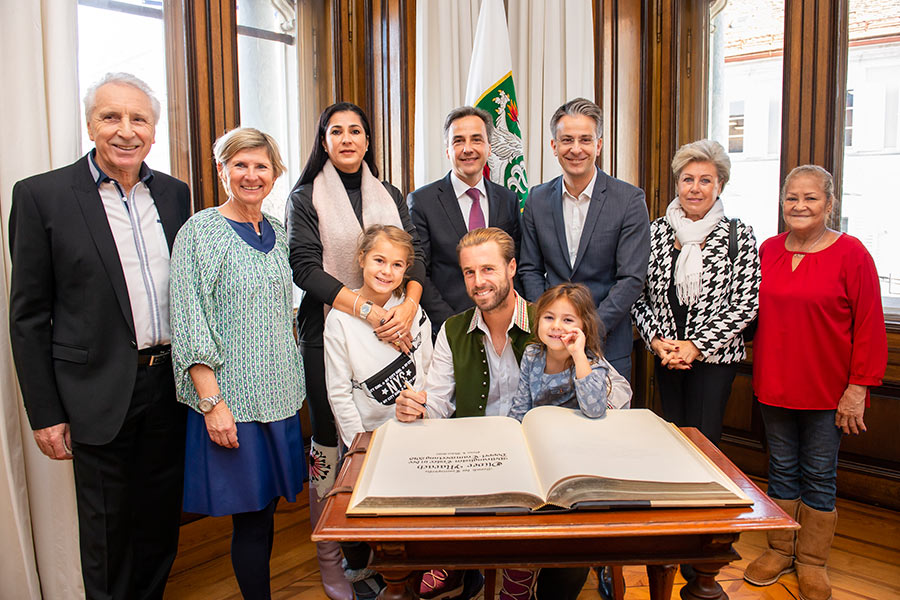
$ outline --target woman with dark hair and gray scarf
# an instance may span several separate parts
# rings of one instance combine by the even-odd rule
[[[333,485],[338,458],[338,437],[326,390],[323,338],[325,315],[329,310],[338,310],[367,322],[379,339],[406,352],[411,349],[410,331],[417,311],[425,275],[424,257],[403,194],[388,182],[380,182],[372,148],[372,131],[365,113],[355,104],[342,102],[327,107],[320,116],[316,135],[308,161],[288,200],[286,218],[294,283],[305,292],[298,311],[299,343],[306,371],[306,387],[312,427],[312,448],[310,454],[310,516],[314,528],[324,504],[324,497]],[[364,229],[377,224],[397,226],[412,235],[416,258],[410,269],[403,302],[388,309],[366,300],[353,290],[362,287],[362,272],[358,262],[357,243]],[[325,592],[334,600],[352,600],[354,596],[341,565],[341,552],[337,543],[318,542],[317,553]],[[365,557],[347,557],[351,568],[363,567],[369,556],[367,547]]]

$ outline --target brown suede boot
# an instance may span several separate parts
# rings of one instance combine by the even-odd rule
[[[799,520],[801,527],[797,535],[795,564],[798,580],[801,600],[832,600],[832,591],[825,565],[831,547],[837,519],[836,509],[829,512],[814,510],[801,502],[799,510]]]
[[[794,570],[794,561],[796,530],[771,530],[766,533],[769,548],[746,567],[743,578],[752,585],[765,586],[773,584],[784,574]],[[801,503],[799,499],[787,500],[771,498],[775,503],[793,519],[797,520],[799,507]]]

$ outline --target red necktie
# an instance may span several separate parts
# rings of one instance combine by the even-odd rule
[[[468,226],[469,231],[480,228],[484,228],[486,226],[484,214],[480,205],[480,192],[475,188],[471,188],[466,191],[466,193],[472,200],[472,204],[470,209],[468,221],[469,227]]]

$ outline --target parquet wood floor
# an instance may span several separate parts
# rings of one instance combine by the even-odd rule
[[[839,501],[837,532],[828,565],[836,600],[864,599],[879,600],[900,599],[900,513],[847,501]],[[179,551],[166,591],[165,600],[241,600],[231,567],[229,551],[231,524],[229,517],[201,519],[182,527]],[[327,600],[320,584],[314,544],[309,540],[310,530],[308,506],[304,498],[293,505],[282,501],[276,516],[276,536],[271,565],[273,599]],[[794,600],[799,597],[795,574],[784,575],[775,585],[762,588],[749,585],[742,580],[743,567],[761,553],[765,546],[765,535],[761,533],[743,534],[736,547],[743,559],[731,564],[720,573],[719,580],[731,599]],[[643,567],[625,567],[627,587],[626,600],[649,600],[647,576]],[[578,600],[595,600],[601,597],[595,590],[596,581],[592,573]],[[673,595],[676,600],[683,581],[678,574]]]

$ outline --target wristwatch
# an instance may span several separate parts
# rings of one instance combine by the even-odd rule
[[[360,308],[359,314],[362,319],[366,320],[373,306],[373,302],[367,300]]]
[[[220,402],[225,400],[220,392],[212,396],[201,398],[199,401],[198,407],[201,413],[206,414],[210,413],[216,405]]]

